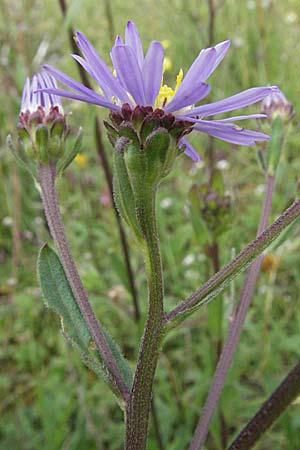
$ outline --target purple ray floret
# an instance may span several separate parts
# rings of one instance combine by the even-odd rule
[[[137,104],[142,106],[146,106],[146,100],[143,81],[142,71],[140,67],[135,53],[134,52],[133,48],[127,45],[115,45],[112,49],[111,53],[112,61],[121,83],[124,87],[131,95]]]
[[[144,61],[142,65],[142,72],[144,88],[145,92],[146,104],[150,105],[154,105],[157,96],[159,92],[162,79],[163,64],[164,56],[164,51],[161,43],[157,41],[150,42],[150,44]]]
[[[270,139],[267,135],[263,133],[246,129],[232,122],[245,119],[264,118],[263,114],[238,115],[231,117],[209,120],[207,118],[248,106],[258,102],[274,92],[278,92],[278,88],[273,86],[265,87],[254,87],[221,100],[206,104],[198,104],[210,93],[210,86],[206,81],[224,58],[230,46],[230,40],[224,41],[213,47],[201,50],[174,93],[170,96],[165,98],[161,92],[170,91],[161,89],[163,82],[163,71],[164,51],[162,45],[156,41],[151,42],[148,51],[144,54],[142,43],[138,30],[133,22],[129,21],[126,26],[124,39],[118,35],[111,50],[111,56],[114,72],[105,63],[87,38],[80,32],[76,32],[76,41],[82,56],[72,55],[76,60],[98,84],[99,88],[98,92],[88,88],[65,74],[49,66],[44,68],[68,89],[59,89],[54,85],[37,85],[37,90],[42,96],[46,93],[51,96],[66,97],[104,107],[114,111],[120,111],[123,104],[128,103],[132,109],[138,106],[149,106],[163,109],[166,114],[170,113],[177,119],[192,123],[193,130],[202,132],[231,143],[242,145],[252,145],[256,142]],[[180,146],[185,147],[185,153],[195,161],[199,160],[197,153],[186,139],[180,139]]]
[[[143,62],[144,60],[144,56],[142,44],[138,30],[134,23],[132,21],[128,21],[125,31],[125,44],[131,47],[133,51],[136,56],[137,61],[141,69],[142,69]]]
[[[52,107],[58,107],[59,110],[62,111],[62,105],[60,96],[56,94],[57,90],[57,86],[55,78],[46,72],[42,71],[33,76],[31,81],[29,77],[27,78],[24,85],[21,102],[21,112],[26,113],[27,111],[31,113],[37,111],[38,107],[42,107],[47,115]],[[55,93],[51,94],[46,93],[47,89],[55,90]]]

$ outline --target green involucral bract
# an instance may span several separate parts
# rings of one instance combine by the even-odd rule
[[[110,141],[114,143],[114,167],[113,174],[114,194],[116,205],[121,215],[130,227],[139,241],[142,239],[142,234],[137,213],[137,207],[145,197],[145,193],[155,192],[161,180],[168,175],[173,166],[175,159],[180,153],[178,148],[177,141],[166,128],[157,125],[157,120],[146,120],[146,118],[138,130],[134,129],[132,123],[124,121],[118,125],[118,130],[109,124],[106,124],[107,131]],[[135,122],[141,124],[136,118]]]

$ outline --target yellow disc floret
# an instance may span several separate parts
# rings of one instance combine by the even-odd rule
[[[182,81],[183,77],[183,71],[181,68],[176,78],[176,84],[174,89],[165,84],[163,84],[163,78],[161,85],[160,90],[156,98],[155,104],[155,108],[164,108],[167,103],[171,101],[179,87]]]

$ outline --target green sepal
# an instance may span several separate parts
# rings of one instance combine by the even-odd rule
[[[127,143],[124,149],[124,158],[129,178],[134,193],[138,190],[143,183],[146,182],[145,175],[146,175],[145,170],[145,164],[144,151],[141,150],[139,145],[133,145],[135,143],[124,137],[120,139],[127,139]],[[116,150],[118,153],[117,146],[122,141],[118,140],[116,146]]]
[[[56,136],[58,136],[59,138],[63,138],[62,137],[66,128],[66,122],[64,118],[65,117],[58,117],[53,123],[51,127],[50,133],[51,137]]]
[[[117,129],[110,124],[106,121],[104,119],[103,123],[106,129],[108,138],[112,146],[114,147],[116,142],[119,137],[119,135]]]
[[[140,147],[140,144],[139,139],[136,132],[130,122],[124,122],[120,125],[119,132],[119,136],[121,137],[125,137],[131,140],[132,144],[138,148]]]
[[[23,142],[24,141],[20,142],[18,150],[15,149],[12,139],[11,135],[7,135],[7,144],[16,161],[20,168],[24,170],[30,174],[33,178],[35,180],[36,180],[38,176],[36,166],[33,162],[24,148]]]
[[[30,142],[30,137],[27,130],[24,128],[20,128],[22,127],[18,128],[18,135],[23,144],[27,142]]]
[[[172,151],[170,143],[170,136],[168,132],[165,128],[157,128],[149,135],[145,141],[144,146],[145,157],[146,163],[146,176],[150,183],[154,183],[159,181],[162,178],[167,175],[171,168],[173,164],[175,158]]]
[[[278,115],[274,120],[272,124],[271,134],[271,138],[268,142],[267,147],[267,153],[266,158],[268,174],[274,176],[276,172],[279,162],[283,146],[284,138],[284,124],[282,118]]]
[[[132,145],[127,137],[120,137],[117,142],[115,148],[113,171],[113,187],[115,203],[120,214],[131,228],[138,240],[141,239],[141,233],[136,216],[134,193],[131,184],[124,158],[124,154],[127,150],[127,147]]]
[[[49,160],[49,136],[48,127],[42,124],[40,124],[36,127],[35,132],[35,143],[37,154],[38,160],[43,164],[47,163]]]
[[[212,237],[209,230],[206,225],[202,218],[201,213],[201,209],[202,203],[199,192],[199,187],[195,182],[191,187],[188,195],[190,206],[190,212],[191,220],[195,236],[198,243],[201,246],[209,244],[210,246],[212,243]]]
[[[71,148],[65,151],[65,154],[58,160],[57,165],[57,172],[58,176],[63,174],[63,173],[72,162],[77,155],[81,151],[82,143],[82,128],[79,128],[79,130],[76,137],[74,142]]]
[[[144,142],[147,138],[149,135],[151,133],[156,129],[159,127],[160,120],[159,117],[155,117],[152,116],[148,117],[147,117],[143,120],[140,133],[141,141]]]
[[[120,396],[117,386],[108,371],[102,359],[97,350],[87,325],[83,317],[75,299],[64,270],[56,253],[46,244],[41,248],[38,259],[37,267],[39,283],[46,306],[55,311],[61,318],[63,334],[68,336],[68,339],[78,351],[84,361],[96,374],[104,379],[116,395]],[[131,371],[119,348],[107,331],[101,327],[109,347],[115,357],[117,363],[125,382],[130,390],[132,382],[132,376]]]
[[[52,136],[49,142],[49,150],[48,148],[49,155],[49,159],[56,162],[58,160],[63,156],[64,150],[64,144],[62,140],[58,135],[53,135],[55,136]]]

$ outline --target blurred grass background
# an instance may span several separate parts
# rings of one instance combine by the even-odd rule
[[[186,71],[198,52],[209,43],[209,0],[167,0],[114,1],[70,0],[67,18],[63,21],[58,1],[50,0],[1,0],[0,5],[0,268],[0,368],[0,447],[6,450],[30,450],[44,448],[48,450],[118,450],[122,448],[123,431],[122,414],[104,384],[88,371],[60,335],[58,318],[44,308],[37,285],[35,266],[38,250],[45,241],[51,242],[37,191],[31,179],[17,167],[6,147],[6,135],[11,132],[15,137],[22,88],[26,76],[34,74],[46,62],[79,79],[76,66],[71,57],[67,33],[69,25],[84,32],[107,62],[114,34],[122,34],[128,18],[136,22],[145,46],[153,39],[163,40],[170,63],[165,79],[172,85],[180,66]],[[216,2],[216,14],[213,35],[214,44],[230,37],[232,46],[224,61],[211,78],[212,91],[209,100],[216,100],[255,85],[277,84],[295,106],[296,114],[281,163],[271,217],[275,218],[299,193],[298,176],[300,168],[299,97],[300,49],[300,0],[221,0]],[[62,213],[72,249],[85,285],[97,314],[109,329],[134,367],[142,327],[134,323],[131,300],[112,207],[101,167],[96,154],[93,136],[94,115],[105,117],[107,113],[98,108],[66,100],[64,104],[71,126],[84,128],[83,159],[73,164],[59,184]],[[279,260],[279,266],[262,270],[255,296],[222,399],[222,405],[230,438],[240,429],[299,357],[300,225],[296,224],[289,233],[288,240],[273,251],[272,256]],[[166,450],[182,450],[187,446],[209,386],[213,368],[206,309],[194,316],[168,338],[161,356],[155,384],[156,408]],[[204,160],[197,167],[186,157],[179,158],[174,171],[160,189],[158,215],[165,275],[167,309],[198,287],[212,273],[211,264],[193,233],[187,206],[187,194],[192,182],[207,182],[207,173],[209,141],[207,136],[198,134],[192,141]],[[216,163],[222,171],[227,191],[232,197],[231,225],[220,241],[222,265],[230,259],[233,246],[238,251],[255,236],[263,194],[264,177],[258,167],[255,148],[236,147],[214,140]],[[261,450],[300,450],[300,424],[299,403],[295,402],[257,446]],[[144,316],[146,311],[146,289],[142,258],[128,235],[141,308]],[[221,449],[219,427],[216,419],[207,445],[208,449]],[[148,449],[157,450],[158,446],[151,426]],[[227,290],[223,296],[227,313],[231,297]],[[104,137],[109,159],[113,151]],[[238,293],[243,279],[241,275],[235,287]]]

